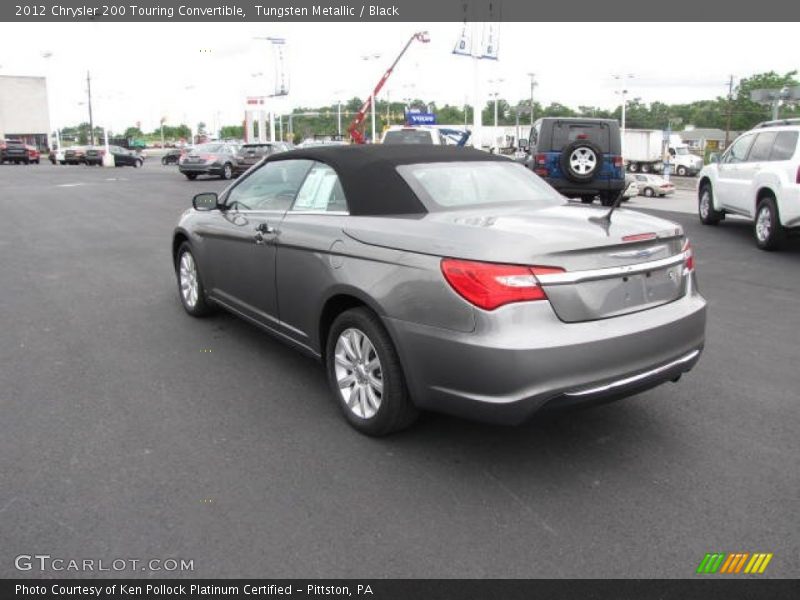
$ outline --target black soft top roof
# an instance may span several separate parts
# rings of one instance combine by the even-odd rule
[[[398,165],[445,162],[508,161],[505,157],[467,148],[451,146],[410,145],[372,145],[320,146],[296,149],[270,156],[266,162],[299,159],[307,159],[322,162],[329,165],[337,172],[346,197],[351,215],[419,214],[427,212],[423,204],[396,170]]]

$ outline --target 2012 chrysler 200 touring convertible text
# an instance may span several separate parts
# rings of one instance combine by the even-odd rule
[[[696,364],[704,343],[705,302],[696,289],[692,249],[678,224],[621,209],[608,220],[598,219],[609,209],[570,204],[525,167],[502,157],[457,147],[398,146],[323,147],[282,153],[266,158],[221,194],[198,194],[173,233],[173,256],[182,303],[189,314],[200,317],[220,305],[325,362],[331,389],[350,424],[371,436],[385,434],[411,424],[420,408],[504,423],[519,423],[541,408],[620,398],[677,378]]]

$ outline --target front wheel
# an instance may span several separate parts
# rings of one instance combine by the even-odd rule
[[[176,271],[179,293],[182,304],[187,313],[195,317],[203,317],[213,312],[213,308],[206,298],[204,284],[190,246],[186,241],[180,246],[176,259]]]
[[[770,197],[763,197],[758,204],[754,226],[754,233],[758,247],[764,250],[770,251],[779,249],[783,244],[785,237],[785,230],[780,223],[778,210],[774,199]]]
[[[197,174],[195,173],[185,173],[184,175],[188,180],[193,181],[197,178]]]
[[[326,344],[325,361],[330,387],[347,421],[359,432],[372,436],[381,436],[398,431],[410,425],[418,417],[418,411],[411,401],[397,353],[389,336],[376,314],[366,308],[354,308],[339,315],[332,324]]]
[[[143,164],[141,160],[138,160],[134,161],[134,168],[138,168],[142,167],[142,163]]]
[[[687,169],[683,166],[679,166],[677,169],[677,175],[681,176],[685,176],[688,174]]]
[[[233,174],[232,166],[229,164],[225,164],[223,168],[222,174],[221,177],[223,180],[229,180],[232,178]]]
[[[652,188],[646,187],[643,192],[643,195],[649,198],[654,196],[654,192]]]

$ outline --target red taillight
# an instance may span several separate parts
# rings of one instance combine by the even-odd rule
[[[544,177],[549,175],[549,171],[546,165],[547,161],[547,157],[546,154],[541,153],[534,155],[533,168],[534,173],[538,175]]]
[[[690,273],[694,271],[695,266],[693,249],[687,237],[683,246],[682,251],[684,254],[684,263],[683,274],[685,275]]]
[[[442,259],[441,266],[444,277],[456,292],[475,306],[487,310],[492,310],[510,303],[541,300],[546,300],[547,296],[536,278],[536,274],[558,273],[565,271],[561,268],[549,267],[509,265],[450,259]]]
[[[613,166],[616,167],[623,167],[624,165],[622,156],[614,156],[613,159]]]

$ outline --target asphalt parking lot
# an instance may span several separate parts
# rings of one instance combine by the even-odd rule
[[[0,165],[0,310],[2,330],[0,357],[0,577],[42,576],[14,569],[15,555],[41,553],[67,558],[181,558],[194,560],[193,577],[691,577],[706,552],[774,552],[766,577],[797,577],[800,558],[797,510],[800,493],[800,425],[797,333],[800,329],[800,240],[780,254],[757,250],[748,223],[731,220],[716,228],[702,227],[692,213],[663,211],[684,196],[646,203],[684,225],[696,250],[700,287],[710,304],[706,351],[697,368],[680,381],[610,405],[541,419],[513,429],[428,415],[409,431],[379,441],[361,436],[347,426],[329,396],[322,367],[243,322],[224,314],[202,321],[186,316],[178,299],[170,257],[171,228],[195,192],[221,190],[221,180],[188,182],[175,170],[150,161],[143,169]],[[125,577],[164,574],[122,572]]]

